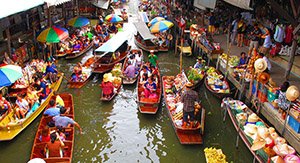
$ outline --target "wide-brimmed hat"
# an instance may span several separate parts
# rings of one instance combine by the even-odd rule
[[[273,149],[277,155],[284,157],[285,156],[291,154],[295,154],[295,150],[294,148],[290,146],[285,143],[283,144],[278,144],[273,147]]]
[[[262,72],[266,70],[267,68],[267,63],[264,59],[260,58],[256,60],[254,64],[254,67],[256,72]]]
[[[249,124],[248,122],[248,124],[244,126],[244,130],[245,134],[255,140],[257,136],[257,126],[253,124]]]
[[[257,122],[259,119],[259,117],[254,113],[252,113],[248,118],[248,122]]]
[[[285,163],[282,157],[278,156],[275,156],[271,158],[272,162],[275,163]]]
[[[258,127],[258,134],[261,138],[265,139],[270,135],[268,129],[265,127]]]
[[[189,88],[190,88],[194,85],[190,82],[189,82],[184,85]]]
[[[260,138],[257,140],[253,141],[253,145],[251,146],[251,150],[255,151],[260,149],[264,147],[265,147],[266,143],[266,141],[264,139]]]
[[[286,92],[286,97],[289,101],[293,101],[297,99],[299,96],[299,91],[297,87],[293,85],[289,87]]]
[[[279,136],[276,138],[275,139],[275,144],[285,144],[286,142],[287,141],[283,138]]]
[[[264,72],[260,73],[258,77],[258,81],[262,83],[262,84],[266,84],[269,80],[270,79],[270,75],[268,73]]]

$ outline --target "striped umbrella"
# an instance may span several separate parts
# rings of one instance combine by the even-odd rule
[[[22,68],[20,66],[12,65],[5,65],[0,67],[0,87],[5,86],[10,86],[12,84],[17,80],[23,76],[22,72]]]
[[[115,23],[123,21],[123,19],[119,16],[115,14],[110,14],[106,16],[105,19],[107,21],[111,23]]]
[[[71,18],[68,22],[69,27],[70,26],[77,27],[79,28],[87,25],[91,23],[90,22],[88,18],[82,17],[73,17],[75,18]]]
[[[174,24],[171,22],[167,20],[163,20],[161,21],[160,21],[151,26],[150,29],[151,33],[156,33],[165,31],[172,27]]]
[[[58,43],[60,41],[69,37],[69,34],[67,29],[53,26],[51,27],[49,27],[41,32],[37,38],[38,41],[42,42],[46,43],[44,42],[51,43]]]
[[[152,19],[148,24],[149,27],[156,23],[157,22],[164,20],[166,19],[162,17],[156,17]]]

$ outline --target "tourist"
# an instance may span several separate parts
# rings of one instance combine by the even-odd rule
[[[23,99],[21,94],[19,94],[17,95],[16,106],[17,106],[15,111],[16,111],[15,113],[18,119],[26,118],[25,117],[26,113],[28,112],[30,108],[29,109],[29,105],[28,102],[24,99]]]
[[[102,83],[100,85],[101,89],[102,87],[103,98],[109,98],[113,95],[114,91],[114,86],[112,82],[110,81],[109,80],[109,76],[106,74],[104,74]]]
[[[57,78],[57,74],[58,72],[56,68],[55,64],[49,61],[47,61],[46,74],[47,76],[50,81],[50,83],[52,83],[56,82]]]
[[[211,12],[208,18],[209,24],[208,29],[208,33],[209,33],[213,36],[215,32],[215,25],[216,19],[214,15],[215,14]]]
[[[149,77],[147,81],[143,86],[144,90],[142,94],[142,96],[144,96],[146,98],[157,98],[156,90],[157,86],[155,82],[153,82],[153,78],[151,77]]]
[[[136,55],[135,53],[136,67],[140,68],[139,67],[141,66],[142,62],[142,55],[139,51]]]
[[[190,127],[193,127],[194,125],[194,114],[195,110],[194,108],[195,102],[198,102],[198,93],[190,88],[194,85],[193,84],[189,82],[185,85],[186,87],[186,91],[181,95],[181,99],[180,99],[183,104],[183,123],[182,127],[184,128],[188,127],[187,126],[188,121],[190,121]]]
[[[10,112],[11,110],[11,105],[3,96],[1,92],[0,95],[0,116],[1,116],[8,111]]]
[[[127,66],[125,71],[122,73],[128,78],[134,78],[136,73],[136,69],[134,65],[129,61],[128,62],[128,66]]]
[[[286,113],[287,111],[290,107],[291,102],[288,100],[287,100],[286,96],[286,92],[288,88],[290,85],[288,81],[286,81],[280,86],[278,100],[278,105],[279,109],[278,112],[281,113],[283,119],[285,119]]]
[[[257,49],[258,49],[259,43],[260,42],[258,42],[261,36],[261,32],[258,26],[258,24],[254,24],[254,28],[253,29],[250,33],[249,40],[250,38],[249,52],[247,52],[251,55],[254,48]]]
[[[135,58],[136,54],[131,54],[133,55],[130,55],[128,60],[135,68],[136,64],[136,59]]]
[[[53,157],[63,157],[63,154],[61,152],[63,146],[64,148],[64,144],[62,140],[61,141],[58,135],[56,132],[54,132],[50,134],[50,142],[47,142],[47,143],[45,148],[49,150],[48,151],[46,154],[46,158]]]
[[[66,111],[67,110],[63,107],[60,108],[56,107],[56,103],[54,99],[51,99],[49,103],[49,108],[45,110],[45,111],[43,115],[47,116],[51,116],[52,117],[57,116],[61,114],[64,114]]]
[[[239,23],[238,21],[238,24],[237,35],[238,33],[237,38],[237,45],[238,47],[242,47],[243,45],[244,35],[246,31],[246,24],[243,19],[240,19]]]
[[[156,67],[157,65],[158,67],[158,57],[154,54],[154,50],[152,50],[151,49],[150,54],[148,57],[149,61],[152,65]]]
[[[39,102],[38,99],[39,101],[39,97],[36,90],[33,90],[35,89],[31,86],[30,85],[27,89],[27,92],[26,99],[29,103],[31,107],[32,106],[37,102]]]
[[[82,129],[78,123],[71,118],[70,117],[58,115],[58,116],[53,117],[53,121],[54,121],[56,127],[60,127],[58,126],[65,127],[70,127],[71,125],[75,125],[80,131],[80,133],[82,133]]]
[[[267,70],[266,68],[265,72],[270,72],[271,70],[271,66],[272,68],[271,63],[267,57],[262,53],[259,53],[259,58],[261,58],[265,60],[267,64]]]
[[[269,51],[272,44],[271,37],[270,33],[268,29],[265,29],[265,34],[260,37],[264,38],[264,42],[260,50],[260,52],[264,54],[265,55],[267,55]]]
[[[67,140],[66,139],[65,130],[66,129],[60,126],[57,127],[57,132],[59,136],[59,138],[63,141]]]
[[[232,22],[231,27],[231,44],[234,45],[235,45],[236,42],[235,42],[237,35],[238,26],[239,18],[237,18]]]
[[[49,142],[50,140],[50,131],[48,127],[46,125],[42,130],[40,134],[39,139],[41,142]]]

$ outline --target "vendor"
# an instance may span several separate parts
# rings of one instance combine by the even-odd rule
[[[247,66],[248,58],[246,57],[246,53],[245,52],[241,52],[240,56],[241,54],[241,57],[239,61],[238,67],[246,67]]]
[[[100,86],[102,89],[103,97],[105,98],[109,98],[113,95],[114,91],[114,87],[112,82],[110,80],[109,82],[109,77],[106,73],[105,75],[104,73],[103,80]]]
[[[290,101],[287,100],[286,96],[286,92],[289,86],[290,86],[289,81],[288,83],[287,81],[283,83],[280,87],[278,99],[278,103],[279,111],[278,109],[279,113],[283,114],[282,115],[282,118],[285,119],[286,113],[286,112],[290,106]]]
[[[203,67],[204,66],[202,60],[203,59],[198,58],[196,64],[195,62],[194,68],[198,68],[199,69]]]

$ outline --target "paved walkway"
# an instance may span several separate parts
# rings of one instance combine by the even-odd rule
[[[280,57],[275,57],[272,59],[273,58],[270,59],[272,66],[272,68],[270,74],[273,80],[274,81],[275,81],[278,86],[282,84],[285,80],[284,78],[286,66],[282,58]],[[221,47],[224,49],[224,53],[228,53],[227,39],[227,35],[223,34],[225,35],[217,35],[213,37],[215,41],[220,43]],[[230,55],[235,55],[239,56],[241,52],[248,52],[248,47],[246,46],[242,47],[232,46],[230,49]],[[289,80],[290,84],[295,85],[300,89],[300,71],[295,71],[298,72],[298,76],[293,73],[291,73],[290,78]],[[299,65],[300,65],[300,56],[297,56],[296,55],[294,64]],[[294,68],[296,67],[295,65]]]

